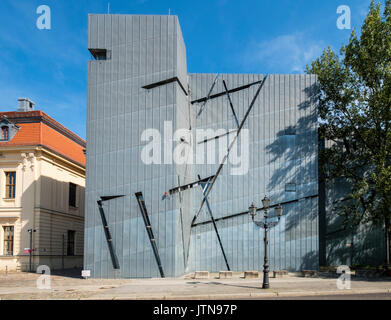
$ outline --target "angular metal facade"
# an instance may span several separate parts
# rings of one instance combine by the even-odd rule
[[[202,144],[228,142],[232,134],[205,142],[197,141],[196,129],[235,130],[237,126],[224,91],[222,80],[226,81],[238,120],[241,122],[264,76],[256,74],[221,74],[200,117],[196,116],[203,103],[196,101],[207,97],[216,74],[187,74],[186,51],[177,16],[106,15],[89,15],[89,47],[91,51],[106,50],[106,60],[88,61],[87,161],[85,245],[84,268],[91,270],[92,277],[160,277],[159,272],[135,194],[142,191],[166,277],[177,276],[196,270],[220,271],[226,268],[206,206],[192,223],[202,199],[201,186],[195,186],[166,197],[161,197],[171,189],[215,174],[219,164],[145,164],[140,157],[146,142],[140,138],[144,130],[154,128],[161,133],[163,143],[166,124],[172,124],[172,130],[190,129],[192,147]],[[299,270],[303,268],[318,268],[318,226],[317,127],[316,106],[313,99],[316,82],[314,75],[270,75],[266,80],[243,128],[249,132],[249,171],[242,175],[232,175],[231,170],[234,166],[229,160],[218,177],[208,198],[231,269],[235,271],[262,269],[263,253],[263,231],[254,226],[247,213],[250,203],[261,206],[261,200],[266,193],[273,204],[282,203],[284,214],[278,226],[271,230],[270,247],[271,269]],[[119,272],[113,269],[96,201],[103,195],[126,195],[103,203],[120,266]],[[246,150],[240,134],[237,143],[238,153]],[[173,141],[174,148],[184,141]]]
[[[217,180],[209,199],[215,219],[219,219],[217,223],[231,269],[236,271],[261,269],[263,264],[263,242],[264,232],[253,224],[247,212],[250,204],[254,201],[257,206],[261,206],[261,199],[266,195],[270,198],[272,204],[282,203],[284,210],[284,214],[279,224],[270,231],[270,266],[272,270],[299,270],[305,268],[316,268],[318,264],[318,211],[317,142],[316,109],[312,98],[316,82],[315,75],[269,75],[244,127],[249,129],[249,172],[244,175],[230,175],[231,164],[227,163]],[[225,266],[209,216],[205,207],[192,228],[188,270],[223,270]],[[228,131],[236,127],[226,96],[221,96],[210,101],[196,123],[196,127],[205,128],[224,128]],[[239,122],[243,118],[258,85],[230,94]],[[216,75],[197,75],[190,75],[190,87],[192,91],[192,101],[205,97]],[[263,75],[236,74],[232,75],[223,74],[219,76],[226,81],[228,89],[240,87],[263,79]],[[194,173],[206,177],[213,175],[217,169],[217,165],[194,165]],[[191,216],[197,211],[202,198],[201,190],[195,190]],[[220,81],[213,90],[217,93],[225,91]],[[296,191],[289,191],[289,185],[294,185]],[[241,138],[238,143],[240,149]]]

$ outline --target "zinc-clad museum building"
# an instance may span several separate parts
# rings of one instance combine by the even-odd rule
[[[319,263],[318,178],[318,143],[316,105],[314,99],[316,80],[315,75],[209,74],[191,74],[187,73],[186,48],[177,16],[145,15],[89,15],[88,49],[96,59],[88,62],[87,155],[85,242],[84,269],[91,270],[92,277],[160,277],[163,270],[165,277],[178,276],[198,270],[218,271],[228,269],[220,247],[223,246],[231,271],[262,270],[264,254],[264,231],[252,222],[247,210],[252,202],[261,208],[261,200],[266,195],[271,199],[271,206],[282,204],[283,213],[279,224],[270,231],[270,269],[297,271],[303,269],[316,269]],[[161,163],[148,164],[142,159],[143,150],[151,142],[141,138],[148,128],[161,133],[162,150],[167,151],[167,143],[173,149],[183,144],[191,145],[194,155],[202,148],[208,152],[233,142],[236,154],[248,160],[248,169],[239,174],[233,172],[241,165],[228,160],[220,167],[220,159],[206,163],[187,161],[183,163],[165,161],[170,158],[166,153],[161,156]],[[166,135],[169,126],[173,132],[185,128],[191,135],[171,138]],[[201,129],[224,133],[200,139],[196,132]],[[202,205],[204,188],[209,186],[208,202]],[[211,218],[212,212],[221,241],[220,246]],[[122,195],[114,200],[100,197]],[[102,212],[107,220],[107,229],[102,218]],[[101,202],[103,211],[97,202],[100,198],[106,201]],[[114,270],[113,253],[118,265]],[[213,188],[211,182],[216,175]]]

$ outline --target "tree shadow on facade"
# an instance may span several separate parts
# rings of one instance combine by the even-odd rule
[[[373,225],[361,225],[356,228],[343,228],[343,216],[336,216],[330,221],[328,221],[326,237],[326,261],[327,265],[331,266],[346,265],[350,266],[361,265],[367,265],[378,266],[385,262],[385,246],[384,231],[383,229]]]
[[[307,253],[302,257],[302,261],[300,267],[301,270],[317,270],[318,268],[318,252],[316,251],[311,251]]]
[[[282,193],[282,198],[289,198],[287,195],[287,188],[286,184],[292,183],[296,185],[296,190],[292,192],[296,199],[308,190],[304,187],[312,182],[317,184],[317,153],[318,149],[317,124],[317,111],[313,104],[315,104],[314,97],[316,91],[316,84],[302,90],[307,97],[305,101],[299,104],[298,110],[306,114],[298,118],[295,125],[290,125],[278,132],[277,137],[274,142],[266,146],[266,152],[271,155],[269,165],[277,163],[278,168],[274,170],[272,175],[268,184],[268,189],[271,190],[278,188]],[[307,158],[311,160],[306,162]]]
[[[370,265],[375,266],[384,263],[386,256],[385,231],[383,226],[377,226],[370,223],[355,225],[345,225],[345,216],[339,213],[339,209],[347,200],[350,191],[350,187],[346,180],[340,178],[326,181],[323,184],[325,202],[324,208],[320,208],[324,217],[325,224],[324,229],[324,264],[329,266],[346,265]]]
[[[318,157],[317,110],[315,106],[316,102],[315,97],[317,88],[316,83],[302,90],[302,94],[307,98],[298,105],[298,112],[301,116],[298,117],[294,125],[290,125],[281,130],[277,134],[277,138],[270,144],[266,146],[266,151],[271,157],[268,164],[276,167],[273,173],[268,184],[268,189],[272,191],[275,190],[276,195],[282,203],[286,202],[284,213],[286,217],[285,224],[285,242],[292,241],[295,246],[300,246],[300,240],[306,241],[308,238],[318,237],[317,224],[318,226],[318,207],[317,203],[318,189],[318,170],[317,165]],[[306,253],[300,257],[301,263],[298,265],[303,269],[317,269],[319,264],[318,251],[314,250]]]

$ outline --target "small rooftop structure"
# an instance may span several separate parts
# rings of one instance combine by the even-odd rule
[[[35,103],[29,99],[27,98],[18,98],[18,107],[17,111],[20,112],[34,111],[35,109]]]

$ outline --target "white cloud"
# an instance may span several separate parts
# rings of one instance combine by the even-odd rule
[[[257,64],[261,64],[269,69],[274,73],[302,73],[304,70],[306,65],[319,56],[322,52],[325,45],[320,41],[316,41],[309,39],[302,33],[294,33],[292,34],[281,35],[269,40],[265,40],[251,44],[246,53],[246,63]]]

